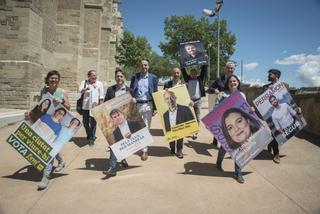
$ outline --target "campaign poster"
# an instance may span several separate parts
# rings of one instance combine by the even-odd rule
[[[48,163],[50,163],[55,156],[80,128],[82,124],[81,124],[80,120],[75,117],[66,109],[60,104],[55,104],[54,99],[49,93],[43,95],[40,101],[30,112],[28,118],[21,122],[14,132],[8,137],[7,142],[8,143],[37,169],[37,170],[42,171]]]
[[[206,127],[216,138],[220,144],[230,155],[241,169],[251,160],[259,154],[272,139],[271,135],[267,129],[262,123],[262,122],[254,112],[252,112],[250,106],[238,90],[226,98],[207,115],[202,120]]]
[[[118,162],[128,157],[138,151],[149,145],[154,141],[148,129],[141,116],[137,110],[135,101],[132,97],[129,92],[107,101],[100,105],[93,108],[92,110],[92,114],[111,148],[117,158]]]
[[[307,125],[306,121],[303,116],[295,102],[293,100],[290,94],[286,88],[284,83],[279,81],[275,84],[269,87],[269,89],[259,96],[254,100],[254,104],[260,113],[267,123],[272,133],[279,145],[283,144],[289,139],[295,135]]]
[[[199,129],[194,110],[192,106],[192,102],[190,99],[186,86],[184,84],[175,87],[153,93],[152,95],[158,112],[165,136],[166,141],[169,142],[177,140],[197,133]]]
[[[207,58],[203,44],[199,41],[192,41],[188,42],[180,43],[179,48],[180,67],[186,67],[194,65],[207,65],[208,63],[208,58]]]

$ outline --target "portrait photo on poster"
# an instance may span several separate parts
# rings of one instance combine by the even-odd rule
[[[281,145],[294,136],[301,130],[306,126],[306,121],[303,116],[300,108],[297,106],[292,97],[282,82],[277,82],[273,87],[269,89],[259,96],[254,100],[254,104],[257,108],[260,113],[266,121],[273,135],[276,139],[279,144]]]
[[[194,65],[204,65],[208,64],[208,59],[206,55],[206,52],[203,45],[200,41],[192,41],[188,42],[180,43],[179,48],[179,56],[180,66],[182,67],[186,67]]]
[[[226,98],[208,114],[202,120],[206,126],[212,133],[223,147],[237,163],[241,169],[251,160],[261,152],[264,148],[272,139],[272,137],[268,131],[263,125],[262,122],[255,113],[251,111],[251,107],[243,97],[238,90]]]

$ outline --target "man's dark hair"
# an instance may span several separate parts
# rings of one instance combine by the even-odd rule
[[[112,110],[111,111],[109,114],[110,117],[113,117],[111,116],[117,113],[119,113],[124,114],[118,109],[116,108]]]
[[[117,67],[115,71],[115,77],[118,72],[120,72],[125,78],[126,76],[125,72],[121,69],[121,68]]]
[[[277,97],[273,95],[272,94],[269,98],[269,102],[271,102],[271,99],[274,98],[277,100]]]
[[[281,75],[281,71],[277,69],[271,69],[267,72],[270,73],[272,73],[276,75],[278,78],[279,79]]]

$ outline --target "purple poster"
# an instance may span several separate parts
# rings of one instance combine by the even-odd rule
[[[250,106],[241,94],[240,92],[236,91],[218,105],[208,114],[202,120],[206,127],[216,138],[223,147],[237,163],[240,168],[242,168],[251,160],[259,154],[272,139],[272,137],[268,130],[263,126],[262,122],[254,112],[252,112]]]

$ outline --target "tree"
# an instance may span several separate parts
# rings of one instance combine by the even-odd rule
[[[161,56],[156,53],[156,52],[152,52],[150,59],[150,67],[151,71],[155,73],[159,76],[171,76],[172,72],[172,69],[179,66],[177,62],[169,59],[171,58],[165,56]]]
[[[163,43],[161,42],[159,47],[163,52],[165,56],[178,61],[178,51],[179,43],[184,42],[196,40],[200,40],[208,52],[210,47],[210,53],[211,57],[210,62],[211,62],[210,77],[215,77],[216,70],[217,66],[217,37],[218,21],[216,20],[211,24],[208,19],[203,17],[198,20],[196,20],[194,16],[190,15],[184,16],[174,16],[166,17],[164,23],[165,24],[164,31],[165,37],[167,41]],[[226,20],[220,20],[220,67],[222,68],[235,50],[236,39],[235,35],[227,31],[227,24]]]
[[[130,73],[137,68],[137,64],[139,60],[140,59],[144,57],[149,58],[150,58],[151,54],[151,47],[148,41],[145,37],[141,36],[135,37],[132,33],[127,30],[125,30],[122,37],[117,45],[117,53],[116,58],[117,62],[121,65],[126,69],[128,73]]]

